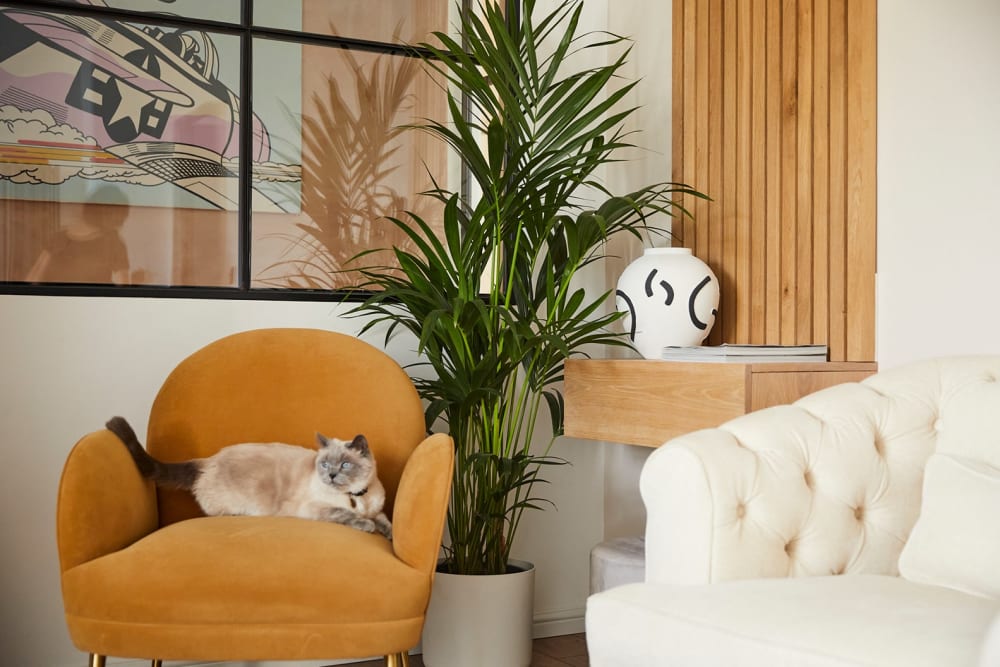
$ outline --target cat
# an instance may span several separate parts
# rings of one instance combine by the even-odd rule
[[[359,434],[350,442],[317,434],[318,450],[280,443],[261,444],[247,443],[228,446],[209,457],[174,463],[161,462],[149,455],[140,443],[133,429],[124,418],[115,416],[105,426],[125,444],[141,474],[161,486],[190,491],[206,515],[266,515],[289,516],[340,523],[367,532],[378,532],[388,539],[392,538],[391,524],[383,511],[386,491],[377,476],[376,465],[366,438]]]

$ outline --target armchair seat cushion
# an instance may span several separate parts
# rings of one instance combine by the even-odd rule
[[[385,651],[386,644],[408,648],[417,642],[431,585],[430,576],[405,564],[394,555],[392,545],[382,537],[344,526],[286,517],[202,517],[179,522],[157,530],[126,548],[75,567],[63,573],[63,590],[67,619],[76,637],[99,639],[112,655],[176,659],[262,657],[271,654],[276,658],[289,659],[321,655],[364,657]],[[289,648],[281,639],[285,631],[301,633],[302,628],[314,628],[311,639],[299,645],[300,655],[290,655]],[[148,634],[151,653],[135,655],[135,647]],[[114,635],[128,636],[128,642],[113,642]]]
[[[587,635],[591,665],[731,666],[763,666],[828,667],[852,665],[927,667],[976,665],[980,646],[992,619],[1000,609],[1000,602],[953,590],[915,583],[893,576],[869,575],[821,576],[817,577],[737,580],[704,585],[634,584],[608,590],[588,598]]]

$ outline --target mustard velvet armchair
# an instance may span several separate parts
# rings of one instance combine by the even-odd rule
[[[235,334],[212,343],[183,360],[164,382],[151,409],[146,445],[152,455],[168,462],[206,456],[234,443],[279,441],[314,447],[316,432],[347,439],[360,432],[367,436],[387,493],[386,510],[393,521],[394,541],[336,524],[281,517],[205,517],[188,493],[160,490],[141,477],[123,445],[106,429],[82,437],[67,458],[58,494],[57,533],[65,616],[72,642],[90,656],[91,667],[103,666],[107,656],[161,660],[282,660],[358,658],[385,654],[387,665],[407,664],[406,652],[420,640],[443,528],[454,458],[452,438],[438,433],[427,438],[422,406],[410,378],[388,355],[351,336],[311,329],[264,329]]]

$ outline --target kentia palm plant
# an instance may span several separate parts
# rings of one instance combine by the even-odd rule
[[[420,44],[430,55],[423,62],[449,81],[447,119],[426,121],[418,127],[446,142],[462,159],[481,194],[474,202],[441,186],[426,194],[443,203],[441,232],[415,213],[391,221],[410,238],[416,250],[394,249],[398,267],[367,267],[362,271],[371,294],[351,312],[371,316],[363,331],[388,322],[387,337],[402,326],[419,340],[419,351],[434,373],[415,382],[427,405],[427,424],[445,421],[456,444],[456,470],[448,519],[450,545],[446,549],[446,571],[459,574],[503,574],[523,511],[541,506],[535,491],[543,465],[557,462],[547,454],[563,426],[563,400],[559,388],[566,359],[593,344],[626,345],[610,326],[620,315],[602,311],[610,293],[591,294],[573,286],[579,270],[604,256],[607,239],[616,234],[670,233],[649,221],[651,214],[684,212],[672,198],[682,195],[702,196],[683,184],[657,183],[622,196],[611,195],[598,179],[598,168],[616,160],[615,153],[629,145],[622,123],[634,109],[622,109],[620,104],[634,84],[617,82],[629,50],[604,65],[567,73],[567,60],[577,52],[622,46],[624,37],[578,33],[583,0],[562,0],[550,13],[536,14],[536,0],[507,1],[505,6],[488,1],[459,19],[464,41],[436,32],[438,43]],[[532,439],[547,408],[551,421],[545,432],[549,446],[532,450]],[[597,194],[604,202],[588,208],[583,196]]]

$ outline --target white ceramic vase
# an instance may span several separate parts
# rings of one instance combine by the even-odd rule
[[[700,345],[709,334],[715,322],[720,296],[719,281],[708,265],[685,248],[651,248],[644,251],[643,255],[628,265],[619,278],[616,293],[616,308],[627,315],[622,319],[631,341],[642,356],[648,359],[661,359],[664,346],[687,346]]]
[[[509,564],[520,571],[499,575],[459,575],[436,572],[422,636],[423,663],[429,667],[529,667],[531,662],[534,591],[534,566],[529,562],[510,560]]]

